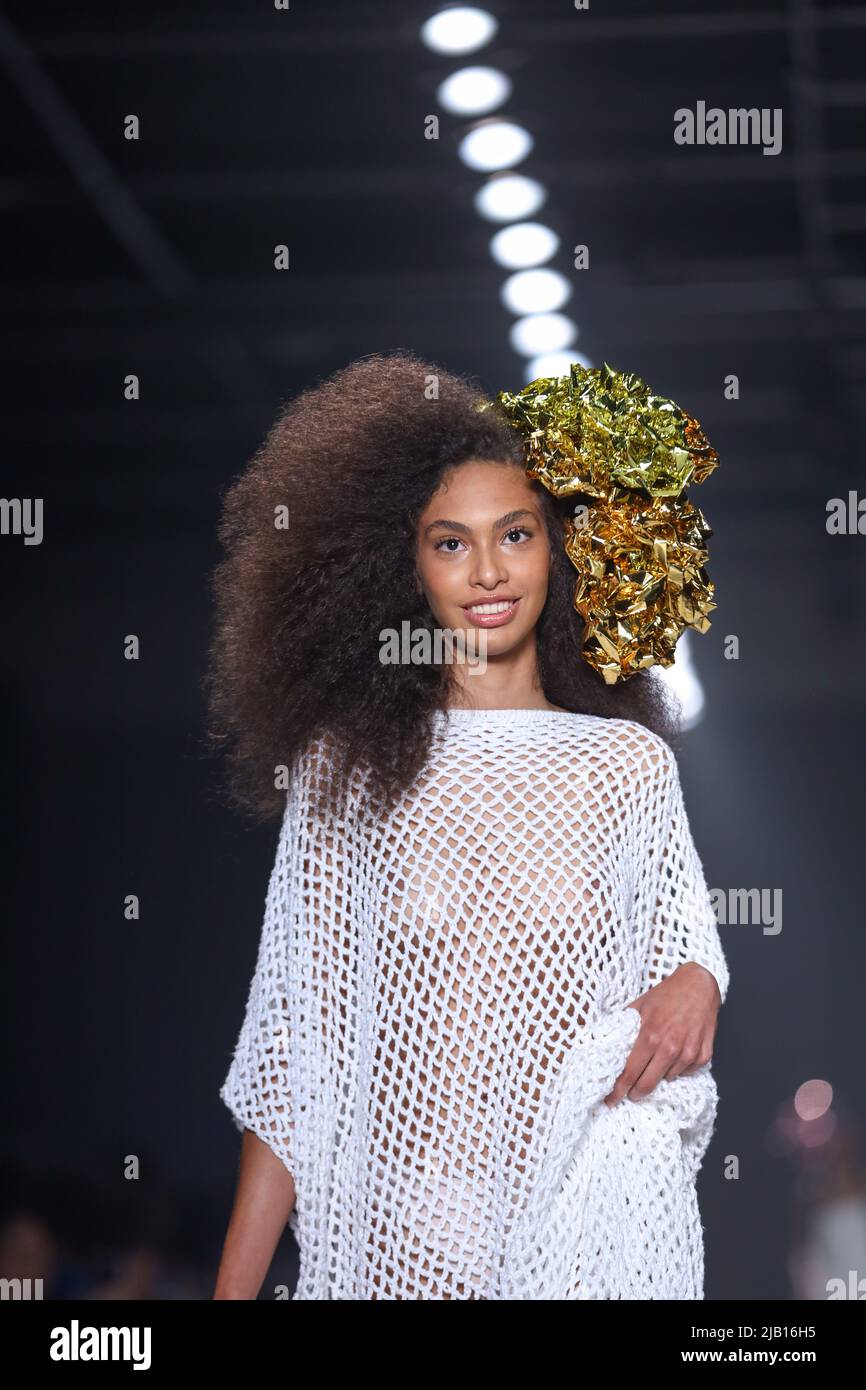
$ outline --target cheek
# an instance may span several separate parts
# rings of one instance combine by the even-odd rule
[[[526,616],[536,621],[547,599],[549,579],[549,551],[537,552],[527,559],[526,567],[523,573],[522,581],[531,597],[531,602],[527,610]]]
[[[420,545],[416,547],[415,556],[415,570],[419,580],[426,588],[431,583],[433,567],[431,563],[431,553],[427,548]]]
[[[524,580],[533,590],[546,588],[549,579],[550,557],[549,548],[533,547],[527,549],[524,554],[520,556],[520,566]]]
[[[438,553],[424,552],[419,559],[416,566],[418,577],[430,603],[446,601],[459,581],[455,566],[443,563]]]
[[[436,566],[431,561],[430,553],[425,551],[419,557],[416,563],[416,568],[419,579],[424,588],[428,590],[434,589],[437,583]]]

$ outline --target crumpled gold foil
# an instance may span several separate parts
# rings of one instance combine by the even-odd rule
[[[699,509],[685,496],[686,485],[702,483],[719,463],[699,424],[672,401],[654,394],[638,375],[615,371],[605,361],[600,368],[585,368],[574,362],[567,377],[537,379],[518,393],[500,392],[495,399],[526,441],[527,472],[557,497],[576,497],[587,507],[586,525],[570,517],[565,523],[565,549],[578,574],[573,605],[585,620],[584,659],[611,685],[653,665],[672,666],[675,644],[687,626],[702,634],[709,628],[715,587],[706,573],[706,541],[713,533]]]

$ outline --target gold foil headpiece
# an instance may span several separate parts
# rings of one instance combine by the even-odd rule
[[[556,497],[574,497],[584,504],[565,523],[565,549],[578,574],[573,605],[585,620],[584,658],[610,685],[654,664],[672,666],[676,643],[687,626],[702,634],[709,628],[715,587],[706,573],[706,541],[713,533],[702,514],[685,496],[685,487],[703,482],[718,465],[718,456],[705,437],[700,425],[670,400],[654,394],[636,374],[618,372],[605,363],[598,369],[572,363],[568,376],[537,379],[517,393],[501,391],[495,399],[525,439],[528,476],[539,481]]]

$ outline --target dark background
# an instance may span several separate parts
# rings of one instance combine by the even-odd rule
[[[503,111],[529,126],[537,145],[523,167],[550,189],[540,217],[563,237],[554,266],[573,278],[580,352],[641,375],[700,419],[722,462],[697,499],[714,529],[710,568],[718,604],[710,632],[690,644],[708,704],[680,764],[692,826],[711,887],[783,889],[784,926],[776,937],[749,923],[721,929],[733,979],[713,1062],[721,1097],[717,1132],[700,1178],[709,1299],[793,1298],[791,1244],[834,1192],[864,1203],[863,687],[866,536],[826,533],[827,499],[866,489],[863,446],[866,369],[865,6],[773,0],[734,9],[718,0],[593,4],[587,14],[548,0],[484,6],[500,19],[499,35],[478,55],[443,59],[423,48],[417,30],[436,5],[293,1],[287,14],[260,3],[1,4],[0,23],[4,496],[45,498],[43,545],[2,535],[4,776],[9,1059],[2,1158],[7,1265],[21,1212],[56,1263],[56,1296],[104,1280],[164,1297],[209,1297],[233,1186],[239,1138],[218,1096],[242,1019],[276,830],[248,830],[218,802],[215,765],[202,755],[202,690],[220,492],[264,436],[281,402],[364,353],[405,347],[499,389],[524,385],[487,244],[494,229],[471,206],[481,180],[455,154],[466,123],[442,113],[439,141],[422,138],[440,79],[461,65],[488,62],[509,72],[515,91]],[[677,147],[672,140],[672,111],[697,103],[783,108],[783,149]],[[791,1116],[793,1092],[810,1077],[830,1081],[835,1101],[821,1133]],[[568,247],[589,244],[591,271],[572,271]],[[271,268],[276,242],[291,246],[291,271]],[[140,374],[142,400],[123,400],[123,377]],[[125,634],[141,636],[141,661],[123,660]],[[127,893],[141,895],[141,921],[123,917]],[[123,118],[140,115],[141,139],[123,139]],[[140,1180],[123,1178],[127,1154],[141,1156]],[[724,378],[739,376],[740,400],[724,400]],[[723,656],[728,634],[740,638],[739,660]]]

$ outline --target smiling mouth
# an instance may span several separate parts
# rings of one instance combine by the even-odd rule
[[[503,625],[511,620],[520,602],[520,598],[509,598],[500,600],[475,603],[463,606],[463,610],[472,624],[481,627],[493,627]]]

